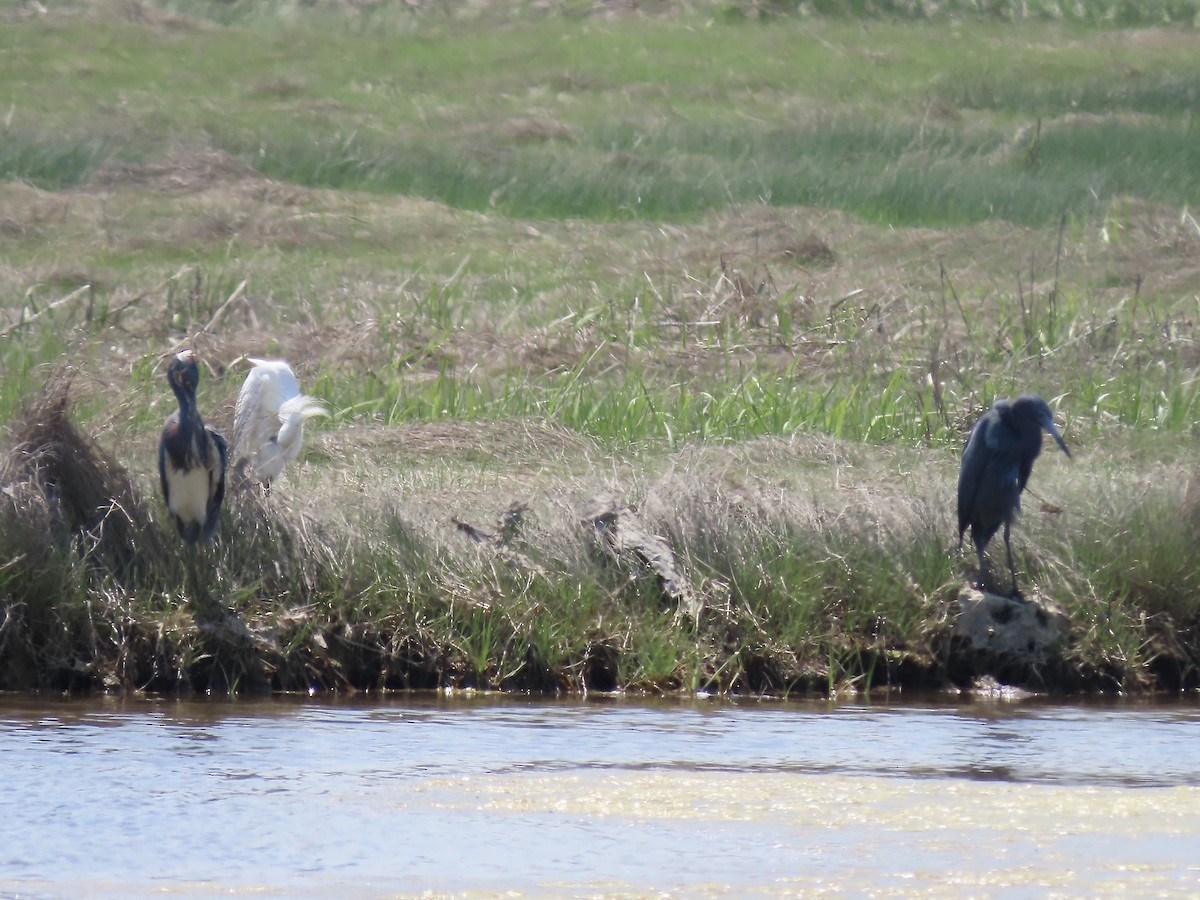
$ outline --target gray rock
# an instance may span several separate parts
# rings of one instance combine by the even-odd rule
[[[958,597],[959,614],[953,625],[953,634],[980,656],[1001,666],[1039,666],[1059,657],[1069,635],[1069,619],[1049,602],[1005,597],[964,586]]]

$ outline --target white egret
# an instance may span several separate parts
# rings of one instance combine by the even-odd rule
[[[272,480],[281,474],[286,464],[298,458],[302,447],[304,424],[308,418],[330,414],[319,400],[301,393],[295,373],[286,361],[248,358],[253,367],[243,383],[236,402],[234,422],[234,457],[236,470],[245,477],[253,477],[262,483],[268,491]]]

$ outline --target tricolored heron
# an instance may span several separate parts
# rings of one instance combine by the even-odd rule
[[[219,432],[204,424],[197,407],[195,394],[199,379],[199,370],[193,351],[185,350],[172,358],[167,371],[168,382],[178,401],[179,409],[168,418],[161,435],[159,450],[159,471],[162,489],[167,506],[184,541],[191,545],[211,539],[217,530],[220,508],[225,492],[225,475],[227,459],[227,442]]]

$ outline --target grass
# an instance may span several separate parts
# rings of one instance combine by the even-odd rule
[[[927,122],[914,114],[895,122],[872,120],[873,110],[858,109],[845,114],[801,113],[799,123],[652,121],[583,123],[578,128],[535,120],[490,126],[501,134],[476,133],[463,140],[460,121],[437,133],[395,134],[384,121],[363,132],[352,123],[264,124],[241,130],[205,125],[192,142],[205,142],[276,180],[309,187],[423,196],[454,207],[519,217],[660,220],[683,220],[735,204],[769,203],[843,209],[869,221],[899,226],[971,224],[994,218],[1034,227],[1055,221],[1064,212],[1095,219],[1112,199],[1132,195],[1159,203],[1200,206],[1198,128],[1188,113],[1197,98],[1192,88],[1164,111],[1165,121],[1095,122],[1055,110],[1044,126],[1040,111],[1015,128],[1003,112],[991,126],[969,128]],[[107,168],[141,163],[145,145],[53,132],[32,134],[10,128],[0,160],[0,173],[50,190],[79,184]],[[538,137],[545,129],[564,129],[572,138],[559,140]],[[508,137],[503,128],[530,130],[532,138]]]
[[[1059,11],[1035,3],[966,13],[956,4],[815,5],[803,16],[770,4],[649,4],[642,13],[601,17],[589,6],[379,5],[352,13],[335,4],[79,3],[36,14],[0,8],[0,417],[8,448],[0,474],[0,687],[173,690],[352,689],[461,686],[485,689],[787,692],[929,687],[962,678],[950,620],[970,564],[953,556],[952,492],[962,434],[993,399],[1033,388],[1054,401],[1076,458],[1039,460],[1014,538],[1022,585],[1061,606],[1074,631],[1052,666],[1020,677],[1059,690],[1195,687],[1200,680],[1200,572],[1192,563],[1196,493],[1165,486],[1189,483],[1196,459],[1200,246],[1194,7],[1090,3]],[[228,429],[246,355],[286,356],[334,415],[311,423],[305,460],[264,500],[233,492],[216,545],[183,557],[155,493],[155,440],[173,401],[162,383],[162,356],[182,343],[196,347],[204,365],[199,400],[207,420]],[[596,497],[614,498],[667,540],[704,614],[683,615],[642,563],[614,557],[580,521]],[[527,510],[515,531],[495,523],[514,506]],[[500,537],[473,541],[451,519]]]
[[[51,29],[8,24],[5,147],[0,174],[52,189],[80,183],[105,167],[141,162],[176,142],[222,149],[271,178],[304,186],[420,195],[456,207],[532,218],[680,219],[766,198],[774,204],[830,207],[893,225],[966,224],[994,217],[1042,226],[1066,211],[1094,217],[1111,198],[1130,193],[1158,202],[1197,205],[1196,79],[1190,42],[1164,33],[1150,47],[1105,27],[1007,25],[997,50],[998,24],[972,17],[950,29],[905,21],[863,33],[853,21],[782,17],[763,28],[684,15],[644,23],[637,17],[567,23],[557,18],[521,18],[495,31],[419,16],[371,34],[327,32],[312,21],[277,20],[272,28],[216,27],[190,19],[107,20],[100,31],[85,17],[61,17]],[[1055,53],[1043,52],[1042,33],[1057,27]]]

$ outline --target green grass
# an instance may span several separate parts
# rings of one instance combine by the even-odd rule
[[[792,129],[681,123],[620,126],[584,132],[568,145],[533,148],[417,144],[353,134],[332,134],[326,138],[253,135],[215,141],[272,177],[309,186],[420,195],[456,207],[531,218],[681,219],[727,206],[765,200],[783,206],[805,205],[843,209],[867,219],[893,225],[970,224],[994,217],[1032,226],[1052,223],[1064,212],[1092,218],[1113,198],[1131,194],[1161,203],[1200,204],[1200,146],[1195,125],[1064,126],[998,164],[991,158],[1006,136],[999,132],[972,135],[913,122],[885,123],[819,118]]]
[[[82,183],[107,164],[137,162],[177,142],[221,147],[272,178],[307,186],[419,195],[456,207],[524,217],[679,220],[740,202],[833,207],[891,225],[966,224],[994,218],[1045,226],[1066,211],[1089,218],[1126,193],[1176,205],[1200,205],[1195,110],[1198,86],[1189,46],[1170,43],[1149,55],[1100,31],[1061,25],[1061,50],[1042,52],[1042,24],[1036,30],[971,20],[948,31],[943,24],[883,23],[865,32],[842,22],[783,17],[762,28],[686,17],[568,25],[558,18],[519,21],[496,31],[445,29],[423,17],[372,36],[283,21],[264,33],[240,27],[157,29],[119,20],[99,29],[67,21],[56,29],[0,24],[0,42],[10,63],[0,94],[8,110],[0,174],[52,189]],[[1009,142],[1045,122],[1037,137]]]
[[[421,196],[458,208],[536,218],[680,220],[736,204],[765,201],[782,206],[804,205],[842,209],[875,222],[900,226],[970,224],[997,218],[1029,226],[1047,226],[1064,213],[1092,219],[1114,199],[1129,195],[1182,206],[1200,206],[1200,143],[1195,122],[1063,123],[1007,151],[1002,147],[1014,129],[966,133],[962,128],[932,127],[919,121],[873,122],[853,114],[842,117],[819,116],[796,127],[686,123],[611,124],[581,129],[574,140],[533,147],[438,135],[386,136],[338,128],[294,131],[287,126],[248,131],[208,130],[206,140],[274,179],[311,187]],[[80,135],[6,133],[0,175],[50,189],[78,185],[105,165],[137,163],[146,147]]]
[[[799,357],[773,372],[747,359],[709,375],[704,384],[673,380],[669,356],[673,329],[645,320],[623,334],[602,332],[576,365],[541,373],[512,371],[499,379],[488,373],[445,364],[450,332],[423,344],[378,383],[346,384],[328,376],[317,380],[315,390],[340,408],[371,411],[390,424],[459,419],[539,417],[614,445],[658,440],[674,445],[696,440],[738,440],[808,431],[854,441],[951,444],[959,439],[961,423],[937,406],[928,379],[928,361],[884,340],[874,346],[861,321],[846,326],[830,319],[791,346],[799,353],[815,344],[825,356],[819,371]],[[1179,377],[1194,365],[1190,345],[1147,332],[1141,309],[1126,308],[1096,322],[1079,296],[1069,294],[1024,315],[1013,308],[1001,330],[1028,341],[959,351],[972,362],[964,388],[984,405],[1025,388],[1031,367],[1051,391],[1069,398],[1071,407],[1089,415],[1072,426],[1102,431],[1111,424],[1191,435],[1197,427],[1200,393],[1196,376]],[[683,351],[679,356],[708,352],[730,358],[724,347],[768,346],[783,335],[779,324],[752,330],[732,321],[726,334],[707,350]],[[618,350],[635,361],[632,368],[611,369],[610,355]],[[441,332],[445,313],[436,313],[434,325]],[[426,363],[439,359],[435,372]]]

